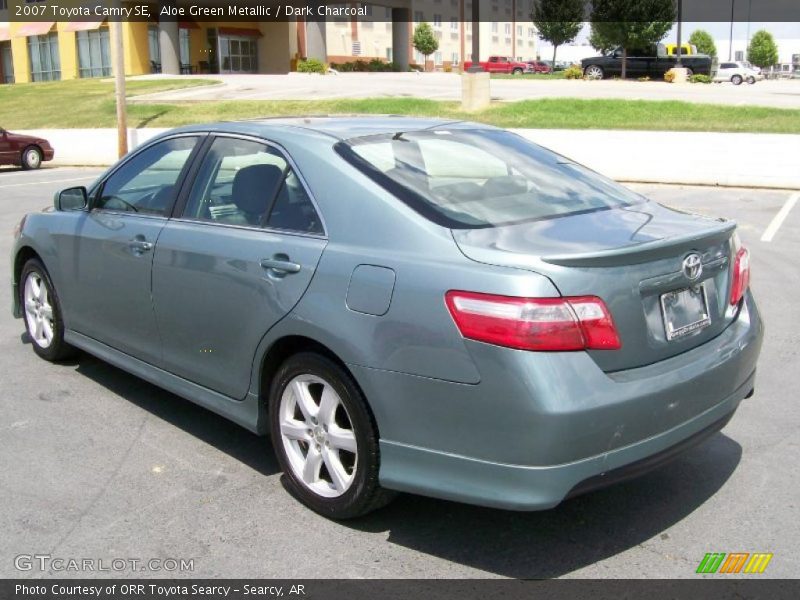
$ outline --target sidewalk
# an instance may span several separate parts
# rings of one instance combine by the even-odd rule
[[[514,131],[527,138],[619,181],[657,183],[800,189],[800,170],[797,163],[800,152],[800,135],[776,134],[649,132],[636,131],[519,129]],[[116,155],[116,129],[56,130],[50,129],[20,132],[47,138],[56,150],[54,165],[85,166],[105,166],[114,162]],[[133,148],[166,130],[153,128],[129,130],[129,146]]]

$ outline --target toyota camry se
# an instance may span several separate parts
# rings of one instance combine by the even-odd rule
[[[657,204],[572,161],[505,130],[472,123],[395,117],[274,119],[186,127],[166,133],[131,152],[88,188],[69,188],[56,195],[53,209],[27,215],[18,227],[13,252],[14,315],[23,318],[34,352],[55,362],[80,349],[270,438],[289,487],[309,508],[333,518],[354,518],[386,504],[397,490],[506,509],[545,510],[567,498],[654,468],[722,428],[753,390],[763,327],[751,292],[749,252],[737,238],[735,222],[684,213]]]

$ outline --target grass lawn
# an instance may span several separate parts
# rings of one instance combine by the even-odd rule
[[[246,118],[297,115],[352,114],[389,114],[438,117],[479,121],[504,127],[532,128],[649,130],[792,133],[800,134],[800,109],[786,109],[746,106],[727,106],[671,101],[554,98],[494,104],[486,110],[476,113],[463,113],[459,103],[410,98],[375,98],[302,101],[222,101],[151,104],[147,103],[129,103],[128,110],[130,127],[171,127],[180,125]],[[0,125],[9,129],[101,127],[113,127],[115,123],[113,83],[101,80],[78,81],[0,86]],[[170,80],[129,81],[128,94],[133,95],[210,83],[205,80],[190,79]]]
[[[22,83],[0,86],[0,125],[10,130],[38,128],[89,128],[113,126],[115,121],[114,83],[112,79],[80,79],[66,81],[31,83]],[[197,79],[159,79],[155,80],[127,80],[127,93],[129,97],[145,94],[217,83],[213,80]]]

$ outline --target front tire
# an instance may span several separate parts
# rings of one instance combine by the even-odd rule
[[[336,363],[321,354],[306,352],[289,357],[274,377],[269,394],[269,408],[272,443],[280,465],[285,474],[288,490],[308,507],[324,516],[335,519],[348,519],[362,516],[387,504],[395,494],[381,488],[378,483],[380,460],[377,430],[362,393],[350,375]]]
[[[585,68],[584,73],[585,78],[588,79],[599,80],[604,78],[604,71],[600,66],[596,65],[590,65]]]
[[[23,311],[26,330],[32,342],[34,352],[43,359],[53,362],[68,358],[76,353],[75,349],[64,341],[64,327],[60,303],[54,287],[46,270],[39,260],[31,259],[25,263],[20,276],[20,301]]]
[[[731,81],[734,85],[738,86],[739,85],[743,82],[743,78],[739,75],[736,75],[732,76]]]
[[[523,69],[517,68],[516,68],[512,70],[512,75],[517,76],[522,75],[523,73]]]
[[[42,158],[42,152],[36,146],[30,146],[24,149],[21,156],[21,165],[24,170],[35,170],[41,168]]]

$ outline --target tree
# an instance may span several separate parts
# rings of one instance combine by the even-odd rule
[[[581,31],[583,24],[585,0],[535,0],[530,17],[538,32],[538,37],[549,42],[553,45],[553,68],[555,68],[556,55],[558,46],[573,41]]]
[[[698,29],[698,30],[693,31],[688,42],[696,47],[699,54],[705,54],[713,57],[717,57],[717,50],[713,38],[707,31]]]
[[[616,46],[622,47],[622,62],[621,77],[626,78],[627,54],[629,49],[644,49],[660,41],[672,27],[675,17],[675,0],[592,0],[591,26],[592,30],[590,41],[595,47],[599,46],[606,50]]]
[[[412,42],[415,49],[423,55],[426,63],[429,56],[438,50],[439,43],[430,24],[426,22],[421,22],[416,28],[414,32]]]
[[[767,30],[759,30],[752,37],[747,50],[747,58],[750,63],[763,68],[772,66],[778,63],[779,59],[777,46],[772,35]]]

